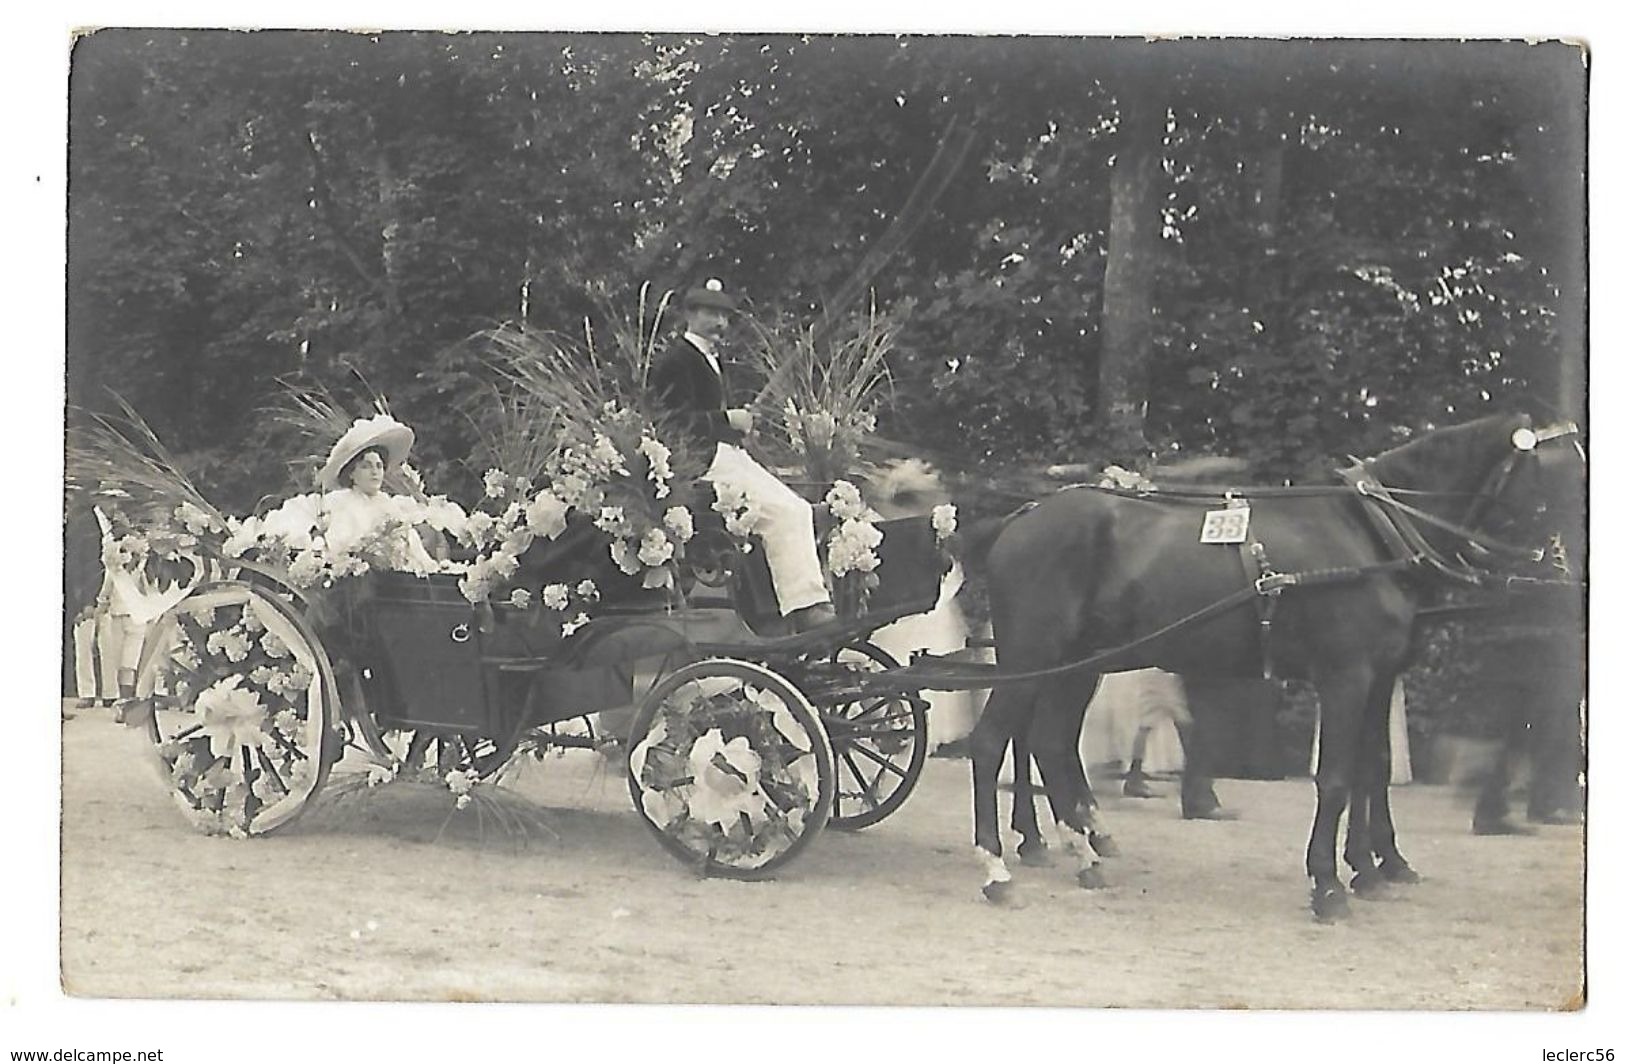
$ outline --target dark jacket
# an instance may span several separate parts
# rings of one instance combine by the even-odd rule
[[[726,384],[718,370],[713,369],[703,353],[685,337],[678,337],[670,343],[651,369],[650,386],[666,410],[671,414],[681,430],[689,434],[709,452],[720,442],[738,443],[742,436],[728,424]]]

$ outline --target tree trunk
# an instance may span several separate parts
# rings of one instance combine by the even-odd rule
[[[1153,258],[1160,232],[1160,213],[1152,188],[1159,162],[1163,111],[1148,101],[1149,92],[1139,87],[1127,87],[1121,96],[1110,185],[1111,200],[1108,239],[1108,257],[1103,286],[1102,333],[1097,420],[1110,452],[1117,461],[1136,462],[1148,453],[1144,423],[1149,378],[1151,293]]]

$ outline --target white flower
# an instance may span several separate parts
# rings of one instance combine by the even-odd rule
[[[566,505],[580,509],[586,509],[586,503],[591,493],[591,484],[581,475],[569,473],[553,478],[552,493]]]
[[[624,540],[616,539],[610,543],[609,548],[611,558],[622,572],[628,575],[636,575],[641,569],[636,550]]]
[[[575,591],[576,596],[586,602],[596,602],[599,597],[599,591],[595,583],[589,579],[585,579],[576,585]]]
[[[931,515],[931,522],[938,544],[957,532],[957,508],[952,504],[943,504],[934,508]]]
[[[626,523],[624,508],[619,506],[605,506],[600,511],[595,521],[596,527],[605,532],[614,534],[620,531]]]
[[[205,511],[188,501],[183,501],[176,507],[175,515],[187,530],[197,536],[209,531],[220,531],[219,522]]]
[[[479,782],[477,774],[460,770],[454,770],[445,774],[445,782],[452,793],[461,796],[466,796],[475,784]]]
[[[266,712],[264,705],[253,691],[240,686],[241,676],[231,675],[219,681],[201,693],[196,703],[196,710],[203,718],[200,731],[209,740],[210,748],[216,758],[230,757],[242,746],[257,748],[268,741],[263,728]]]
[[[638,553],[638,558],[645,566],[654,567],[664,565],[674,557],[675,547],[663,529],[656,527],[648,530],[644,535]]]
[[[839,576],[854,571],[872,572],[880,564],[878,555],[874,551],[883,538],[883,533],[873,524],[867,521],[857,520],[843,522],[831,535],[828,546],[828,563],[832,574]]]
[[[846,480],[837,480],[826,495],[826,501],[830,507],[832,515],[843,521],[862,520],[867,518],[867,509],[856,486]]]
[[[568,637],[572,635],[581,628],[588,624],[590,619],[586,613],[579,613],[571,621],[564,623],[561,627],[561,632],[564,637]]]
[[[518,571],[519,563],[517,556],[503,550],[499,550],[490,557],[490,567],[497,576],[503,579],[511,578]]]
[[[213,632],[208,638],[206,644],[209,653],[223,654],[232,662],[240,662],[246,659],[251,647],[249,637],[235,626],[229,630]]]
[[[569,602],[569,590],[567,586],[561,583],[553,583],[543,588],[542,599],[544,605],[551,610],[562,611],[568,608]]]
[[[712,728],[697,739],[690,751],[687,765],[695,784],[688,800],[689,812],[694,819],[716,824],[725,831],[743,815],[750,815],[753,824],[765,820],[766,798],[760,787],[761,759],[743,735],[724,742],[719,729]]]
[[[260,644],[266,655],[272,658],[281,658],[290,656],[291,652],[285,643],[271,631],[267,630],[260,635]]]
[[[514,588],[510,594],[509,601],[514,607],[521,609],[529,608],[532,598],[531,592],[523,588]]]
[[[670,464],[671,450],[653,436],[644,436],[640,442],[638,451],[647,459],[649,467],[648,479],[655,484],[655,493],[657,498],[663,498],[670,494],[670,489],[667,483],[673,474]]]
[[[288,576],[291,584],[296,588],[307,588],[316,583],[322,575],[323,562],[315,550],[303,550],[296,555],[288,569]]]
[[[624,475],[628,473],[624,457],[616,447],[613,441],[600,433],[595,435],[591,458],[602,469]]]
[[[666,510],[663,520],[665,526],[679,543],[686,543],[691,539],[694,533],[694,524],[692,514],[686,506],[675,506]]]
[[[287,500],[278,508],[265,516],[260,523],[260,535],[264,538],[281,542],[294,551],[311,548],[314,543],[314,534],[325,518],[323,499],[319,494],[307,493]]]
[[[487,498],[500,499],[507,493],[510,479],[506,473],[499,469],[493,468],[485,472],[483,479],[484,494]]]
[[[536,495],[531,501],[526,511],[526,520],[528,527],[536,533],[555,540],[566,528],[566,521],[569,507],[559,496],[550,491],[543,490]]]
[[[496,521],[493,516],[482,511],[477,511],[468,515],[466,530],[469,541],[476,546],[483,546],[491,540]]]

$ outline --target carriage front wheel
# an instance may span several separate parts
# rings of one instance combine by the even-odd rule
[[[837,791],[829,826],[840,830],[856,830],[872,826],[899,809],[920,778],[927,756],[927,702],[916,693],[896,693],[866,696],[819,708],[836,760]],[[858,672],[877,673],[899,668],[896,659],[873,643],[861,642],[839,648],[833,659],[838,666]]]
[[[203,584],[159,618],[149,631],[138,675],[134,713],[143,714],[160,777],[181,810],[198,828],[211,833],[256,836],[290,823],[315,797],[342,747],[334,725],[340,714],[333,669],[311,628],[291,603],[261,587],[237,580]]]
[[[664,848],[704,874],[746,879],[763,877],[796,857],[826,824],[835,794],[833,754],[820,719],[799,690],[776,672],[749,662],[714,657],[684,666],[653,687],[640,703],[629,736],[628,777],[633,805]]]

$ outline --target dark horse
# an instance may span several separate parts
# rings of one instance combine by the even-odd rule
[[[1397,848],[1389,799],[1388,714],[1394,683],[1408,659],[1418,607],[1437,579],[1483,580],[1485,556],[1531,554],[1495,539],[1514,509],[1527,519],[1536,507],[1527,500],[1543,464],[1536,445],[1573,429],[1534,432],[1526,415],[1493,417],[1430,433],[1343,472],[1344,484],[1323,487],[1243,489],[1252,517],[1244,546],[1198,542],[1205,511],[1225,506],[1222,496],[1184,497],[1168,492],[1145,495],[1080,488],[1061,491],[1009,517],[986,552],[985,568],[1001,676],[1019,677],[996,687],[971,738],[976,848],[986,871],[985,893],[996,900],[1009,882],[998,828],[997,775],[1008,745],[1024,735],[1044,780],[1055,820],[1081,857],[1080,883],[1098,883],[1096,850],[1108,837],[1083,772],[1077,741],[1082,711],[1102,673],[1154,666],[1189,676],[1257,676],[1268,662],[1277,676],[1313,683],[1321,701],[1317,804],[1306,856],[1313,912],[1325,920],[1347,912],[1347,897],[1338,875],[1336,845],[1345,809],[1351,810],[1344,856],[1354,870],[1356,891],[1418,878]],[[1036,823],[1025,824],[1018,794],[1017,830],[1037,834]],[[1266,642],[1259,603],[1272,610]]]

